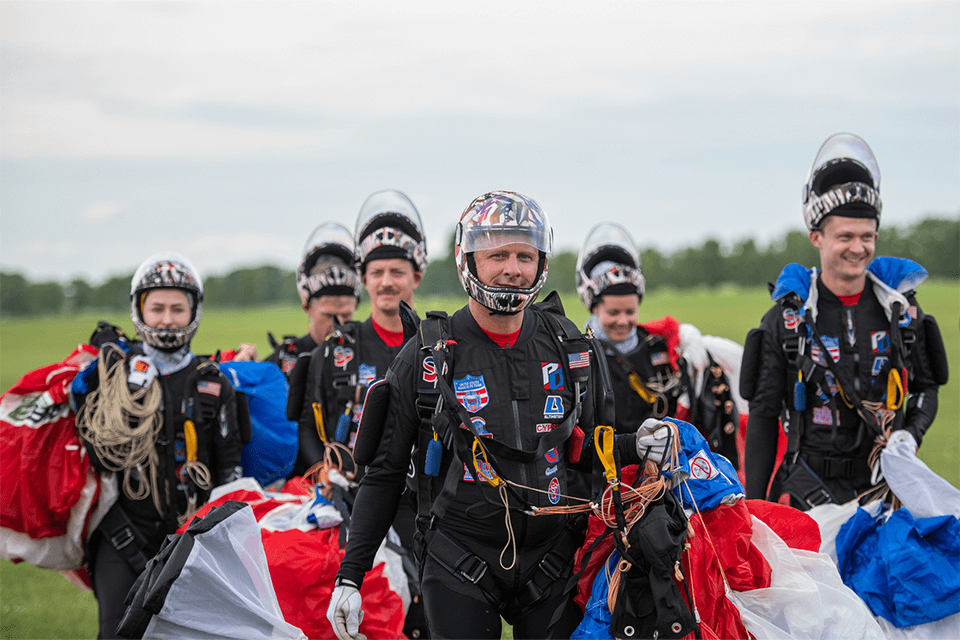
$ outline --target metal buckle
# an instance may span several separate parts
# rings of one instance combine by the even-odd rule
[[[471,554],[456,568],[457,572],[467,580],[473,584],[478,584],[485,574],[487,569],[487,564],[477,556]],[[463,564],[472,560],[476,563],[469,572],[462,567]]]
[[[113,533],[110,538],[111,543],[115,548],[119,550],[124,548],[133,542],[135,538],[133,531],[128,525],[122,529]]]

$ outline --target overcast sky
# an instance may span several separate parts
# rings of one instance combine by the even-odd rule
[[[728,244],[749,236],[765,242],[802,225],[800,198],[805,175],[821,143],[833,132],[852,131],[868,140],[882,171],[883,225],[907,224],[929,214],[956,216],[960,210],[960,4],[937,2],[522,2],[348,2],[0,2],[0,267],[37,279],[82,276],[94,282],[132,270],[151,252],[172,249],[185,253],[207,275],[266,262],[293,269],[310,230],[323,221],[339,220],[351,228],[364,197],[374,190],[397,187],[413,198],[425,222],[429,253],[438,257],[461,211],[476,196],[493,189],[517,190],[537,200],[552,219],[558,248],[576,250],[592,224],[608,220],[624,223],[640,246],[671,250],[714,237]]]

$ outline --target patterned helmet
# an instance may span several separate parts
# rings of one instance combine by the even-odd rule
[[[160,252],[146,259],[137,269],[131,282],[131,317],[137,332],[146,344],[164,351],[175,351],[189,343],[195,334],[202,316],[203,284],[197,271],[187,259],[174,252]],[[175,289],[185,291],[191,307],[191,319],[187,326],[180,328],[156,328],[148,326],[143,320],[143,306],[147,294],[153,289]]]
[[[373,193],[364,202],[358,215],[356,226],[357,252],[361,273],[365,273],[367,264],[370,260],[398,258],[410,260],[416,271],[424,272],[427,265],[427,254],[422,222],[418,212],[411,200],[402,192],[394,190],[386,190]]]
[[[338,223],[323,223],[312,232],[305,245],[297,272],[297,287],[302,303],[307,304],[311,299],[326,295],[353,295],[359,303],[361,284],[361,280],[355,265],[356,261],[355,244],[349,231]]]
[[[614,223],[601,223],[592,229],[583,243],[576,265],[577,290],[587,309],[592,311],[603,295],[624,295],[636,293],[642,301],[645,290],[645,280],[640,268],[640,258],[632,239],[624,228]]]
[[[874,218],[879,226],[882,203],[880,197],[880,173],[877,161],[867,143],[856,135],[840,132],[828,138],[819,151],[812,165],[803,190],[803,211],[805,222],[810,231],[818,230],[824,218],[832,214],[847,217]]]
[[[547,277],[547,258],[552,252],[553,232],[546,214],[535,201],[518,193],[503,191],[494,191],[476,198],[464,211],[456,229],[455,246],[455,260],[461,284],[469,296],[490,310],[506,314],[516,314],[534,302]],[[472,254],[478,250],[492,249],[512,243],[523,243],[536,248],[540,254],[538,273],[534,283],[530,288],[494,287],[482,283],[477,276],[476,267]]]

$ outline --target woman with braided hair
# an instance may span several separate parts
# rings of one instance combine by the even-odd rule
[[[99,638],[115,637],[126,607],[124,600],[148,560],[158,552],[166,535],[175,532],[181,523],[207,501],[212,488],[239,478],[242,443],[237,423],[235,390],[213,362],[199,359],[190,352],[190,343],[202,317],[203,282],[190,262],[173,252],[153,255],[141,264],[131,282],[131,317],[142,342],[130,340],[119,329],[101,321],[90,342],[101,350],[97,361],[75,379],[70,392],[77,412],[77,426],[93,464],[103,474],[115,475],[120,496],[90,539],[87,552],[92,586],[99,605]]]

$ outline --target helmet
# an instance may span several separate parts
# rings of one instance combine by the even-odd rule
[[[879,226],[882,205],[879,193],[880,185],[880,173],[878,164],[870,148],[864,140],[854,134],[840,133],[829,137],[821,147],[809,171],[803,193],[803,213],[808,230],[818,230],[824,218],[832,214],[847,217],[874,218]]]
[[[454,247],[456,264],[461,284],[470,297],[493,311],[505,314],[516,314],[534,302],[547,277],[547,258],[552,252],[553,232],[546,214],[535,201],[518,193],[503,191],[494,191],[476,198],[464,211],[457,226]],[[491,249],[514,243],[523,243],[536,248],[541,255],[535,283],[530,288],[495,287],[484,284],[478,279],[473,253],[478,250]]]
[[[308,303],[311,299],[325,295],[354,295],[359,302],[361,286],[361,281],[355,266],[356,261],[355,246],[353,238],[348,230],[340,224],[332,223],[324,223],[317,227],[310,235],[304,247],[297,272],[297,287],[303,304]]]
[[[358,215],[356,227],[357,252],[361,273],[365,273],[367,263],[371,260],[396,258],[407,259],[412,263],[416,271],[423,272],[427,265],[427,254],[423,227],[418,211],[410,199],[400,191],[392,190],[383,190],[371,194],[364,202]]]
[[[593,228],[586,238],[579,254],[576,266],[577,282],[577,290],[587,309],[591,311],[603,295],[624,295],[636,293],[642,299],[645,289],[645,280],[640,268],[640,258],[632,239],[624,228],[614,223],[601,223]]]
[[[197,270],[185,257],[173,252],[162,252],[153,255],[145,260],[137,269],[131,282],[131,317],[136,330],[146,344],[164,351],[175,351],[189,343],[196,332],[202,316],[203,285]],[[143,320],[143,306],[147,292],[155,289],[178,289],[186,293],[191,306],[191,319],[187,327],[171,329],[161,329],[148,326]]]

